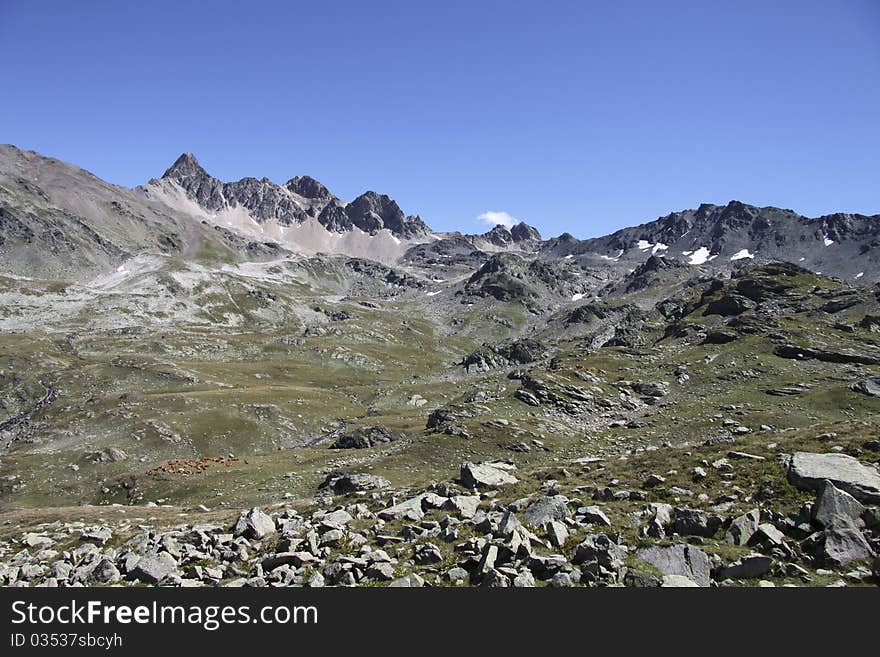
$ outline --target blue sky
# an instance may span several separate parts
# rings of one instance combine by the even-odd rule
[[[160,175],[182,151],[193,151],[212,175],[229,180],[252,175],[282,182],[297,174],[313,175],[346,200],[370,188],[393,196],[407,213],[418,213],[437,230],[484,230],[479,214],[504,212],[538,226],[545,235],[568,231],[580,237],[594,236],[704,202],[742,201],[791,208],[811,216],[837,211],[880,213],[880,4],[876,0],[741,2],[457,2],[163,2],[61,2],[0,0],[0,59],[3,63],[0,140],[71,161],[114,183],[131,186]]]

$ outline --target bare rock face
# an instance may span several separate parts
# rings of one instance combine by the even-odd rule
[[[821,454],[805,452],[797,452],[792,457],[788,473],[788,481],[800,489],[818,491],[829,481],[837,488],[848,493],[861,502],[870,503],[880,503],[880,472],[873,466],[864,464],[851,456],[835,453]]]

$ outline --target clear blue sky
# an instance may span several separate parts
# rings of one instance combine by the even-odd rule
[[[539,226],[545,235],[568,231],[580,237],[593,236],[704,202],[725,203],[732,199],[791,208],[811,216],[839,210],[880,214],[880,4],[877,0],[566,2],[362,2],[165,2],[0,0],[0,59],[3,63],[0,140],[79,164],[111,182],[131,186],[160,175],[182,151],[193,151],[211,174],[230,181],[250,174],[282,182],[297,174],[311,174],[347,200],[369,188],[393,196],[407,213],[418,213],[436,229],[485,230],[476,216],[487,211],[505,212]]]

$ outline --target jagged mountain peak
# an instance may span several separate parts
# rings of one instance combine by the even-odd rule
[[[190,152],[183,152],[175,161],[164,173],[162,178],[168,178],[177,180],[193,176],[207,177],[208,175],[204,168],[200,164],[198,160],[194,154]]]
[[[307,199],[326,200],[330,199],[332,195],[327,187],[320,182],[309,176],[306,175],[302,176],[296,176],[285,183],[284,187],[294,193]]]
[[[533,240],[534,241],[541,241],[540,231],[524,222],[520,222],[509,228],[503,224],[498,224],[482,235],[483,238],[495,245],[501,247],[506,247],[516,243]]]
[[[524,222],[519,222],[510,229],[510,232],[514,240],[518,242],[529,240],[540,241],[542,238],[540,232],[534,227]]]

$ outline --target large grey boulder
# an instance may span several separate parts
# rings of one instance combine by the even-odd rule
[[[235,533],[244,535],[247,538],[260,540],[271,534],[275,533],[275,524],[273,519],[267,514],[255,506],[250,511],[241,514],[235,528]]]
[[[518,483],[518,479],[508,472],[506,468],[500,467],[500,464],[491,464],[487,463],[477,464],[466,462],[460,466],[460,478],[461,482],[465,487],[475,489],[473,488],[486,487],[491,488]]]
[[[578,508],[577,513],[580,517],[583,523],[588,524],[596,524],[606,526],[611,526],[612,524],[610,520],[598,505],[590,505],[588,506]]]
[[[846,492],[864,503],[880,503],[880,472],[876,467],[864,464],[852,457],[844,454],[832,453],[823,454],[804,452],[797,452],[791,457],[788,473],[788,482],[804,490],[820,491],[826,480],[830,481],[835,487]]]
[[[414,498],[409,499],[382,510],[378,514],[381,519],[386,520],[391,520],[406,519],[414,521],[418,521],[424,519],[423,500],[424,496],[421,495]]]
[[[121,575],[115,564],[105,556],[90,571],[86,579],[86,584],[112,584],[121,580]]]
[[[850,494],[837,488],[829,481],[825,481],[812,508],[811,515],[813,522],[826,529],[838,527],[857,527],[863,524],[861,517],[865,510],[864,506]]]
[[[535,526],[541,526],[552,520],[564,520],[572,516],[568,506],[568,500],[565,496],[559,495],[545,496],[538,498],[528,505],[523,514],[528,524]]]
[[[474,517],[480,502],[480,495],[455,495],[448,498],[444,505],[444,509],[456,511],[461,518],[469,519]]]
[[[754,509],[736,518],[731,523],[725,535],[725,541],[731,545],[741,546],[746,545],[758,529],[760,521],[760,513],[758,509]]]
[[[855,560],[876,556],[862,533],[856,528],[849,526],[841,526],[826,530],[824,534],[824,540],[821,545],[819,557],[825,564],[833,566],[844,566]]]
[[[653,512],[653,516],[644,530],[645,535],[656,538],[665,538],[666,534],[666,528],[672,521],[672,517],[673,509],[672,505],[664,503],[651,503],[650,508]]]
[[[637,550],[636,556],[641,560],[655,567],[664,575],[681,575],[693,581],[703,588],[710,585],[710,564],[707,554],[695,547],[685,544],[677,544],[669,547],[648,547]]]
[[[773,559],[768,556],[758,553],[754,553],[745,556],[722,569],[720,576],[721,579],[753,579],[761,576],[769,572],[773,564]]]
[[[674,511],[674,523],[673,527],[675,532],[682,536],[691,535],[706,537],[712,537],[718,530],[722,523],[722,519],[718,516],[701,510],[693,509],[686,507],[676,507]]]
[[[161,553],[148,555],[139,559],[128,575],[130,579],[136,579],[142,582],[152,584],[158,584],[169,577],[178,574],[178,563],[168,552],[159,552]]]

